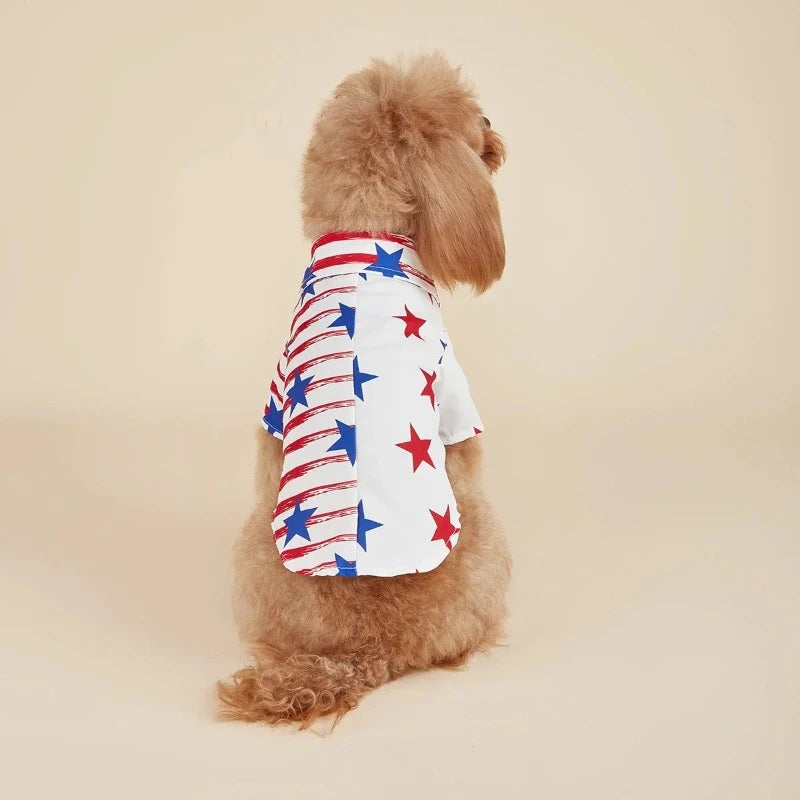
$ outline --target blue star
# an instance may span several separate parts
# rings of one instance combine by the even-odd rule
[[[441,364],[444,356],[445,351],[447,347],[447,343],[445,341],[441,340],[440,339],[440,343],[442,346],[442,354],[439,359],[437,363]]]
[[[298,403],[304,406],[308,407],[306,392],[308,385],[312,381],[314,376],[304,379],[301,378],[298,372],[294,379],[294,384],[285,392],[291,401],[290,414]]]
[[[358,363],[358,357],[356,356],[353,360],[353,376],[354,392],[357,397],[363,401],[364,400],[362,387],[363,383],[370,381],[378,377],[377,375],[361,372]]]
[[[283,412],[276,405],[273,397],[270,397],[269,408],[264,410],[267,412],[263,415],[263,420],[269,428],[269,432],[274,432],[283,433]]]
[[[340,315],[327,327],[343,326],[345,327],[350,338],[352,339],[354,335],[355,317],[356,308],[340,303],[339,304]]]
[[[367,274],[364,272],[358,272],[359,276],[366,281],[368,278]]]
[[[358,504],[357,531],[357,542],[365,551],[367,550],[366,537],[366,533],[371,530],[382,526],[382,523],[367,519],[364,512],[363,505],[363,501],[360,500]]]
[[[366,268],[366,271],[375,271],[380,273],[386,277],[402,277],[407,279],[408,277],[400,266],[400,261],[403,251],[403,247],[391,253],[389,253],[376,243],[377,258],[371,265]]]
[[[286,538],[284,544],[285,546],[294,536],[298,536],[310,542],[310,536],[307,527],[308,521],[317,510],[317,508],[313,508],[305,510],[300,509],[300,500],[296,501],[294,510],[292,514],[283,520],[287,528]]]
[[[338,554],[334,553],[339,576],[352,577],[357,577],[356,566],[356,560],[348,561]]]
[[[302,286],[303,290],[302,297],[308,294],[315,295],[315,289],[313,283],[310,282],[314,279],[313,263],[306,268],[303,277]]]
[[[332,445],[328,448],[328,452],[335,450],[344,450],[347,454],[351,464],[355,464],[356,454],[356,448],[355,425],[349,425],[337,419],[335,420],[338,427],[339,435],[339,439]]]

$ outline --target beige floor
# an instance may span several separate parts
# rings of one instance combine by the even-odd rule
[[[170,422],[87,419],[10,421],[1,432],[3,503],[8,510],[2,560],[3,581],[12,587],[2,606],[4,695],[1,752],[14,797],[372,797],[531,796],[553,798],[794,798],[800,793],[800,651],[798,568],[800,556],[797,441],[786,440],[786,421],[696,425],[690,419],[665,429],[632,425],[528,426],[525,442],[537,453],[526,471],[503,474],[501,452],[515,441],[511,419],[488,441],[490,480],[517,559],[507,648],[474,660],[466,672],[419,674],[379,690],[328,737],[214,721],[211,685],[240,662],[228,606],[228,548],[246,507],[251,448],[244,431]]]

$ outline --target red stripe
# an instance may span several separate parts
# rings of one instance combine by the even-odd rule
[[[352,541],[356,540],[356,534],[352,533],[344,533],[325,540],[294,548],[284,549],[280,556],[282,562],[302,557],[314,552],[330,544]]]
[[[308,392],[314,389],[333,383],[349,382],[353,378],[352,374],[347,374],[343,375],[334,376],[314,381],[307,387],[306,392]]]
[[[347,351],[341,351],[333,353],[327,353],[307,361],[294,368],[288,373],[286,381],[287,383],[293,379],[297,374],[301,374],[310,368],[318,364],[333,360],[344,358],[353,358],[353,353],[352,349]]]
[[[270,385],[270,393],[274,394],[281,403],[283,403],[283,397],[277,388],[275,381],[273,380]]]
[[[314,263],[312,269],[315,274],[318,271],[329,267],[353,263],[361,263],[372,264],[376,259],[376,255],[368,253],[357,253],[349,254],[339,254],[321,258]]]
[[[354,398],[331,402],[310,408],[289,420],[284,426],[284,439],[293,428],[302,424],[312,417],[327,410],[332,409],[350,407],[354,405]]]
[[[284,448],[284,455],[287,455],[296,450],[301,448],[310,443],[334,434],[338,434],[338,428],[330,428],[318,431],[299,438],[288,445]]]
[[[427,276],[421,272],[410,266],[405,265],[401,265],[405,271],[424,281],[429,284],[433,287],[435,287],[435,282]]]
[[[280,361],[280,359],[276,367],[277,374],[281,381],[285,383],[285,377],[281,370]]]
[[[329,309],[319,313],[305,321],[300,325],[291,337],[287,345],[287,348],[292,345],[300,333],[301,333],[311,325],[318,321],[326,316],[339,313],[339,309]]]
[[[415,249],[414,241],[407,237],[400,235],[385,233],[355,232],[336,231],[324,235],[315,240],[311,247],[312,258],[317,248],[332,242],[360,239],[390,241],[410,248]]]
[[[349,507],[313,516],[306,521],[306,526],[329,521],[333,519],[350,516],[357,512],[357,507]],[[274,540],[277,540],[286,534],[287,528],[285,525],[274,532]]]
[[[349,460],[347,453],[342,453],[313,460],[300,465],[284,473],[279,484],[279,491],[283,489],[287,484],[296,479],[302,477],[314,469],[331,464]]]
[[[322,485],[288,497],[278,504],[273,515],[273,519],[279,516],[292,508],[296,502],[304,503],[307,499],[326,493],[356,487],[358,481],[353,480],[342,482]]]
[[[343,328],[339,328],[334,330],[326,331],[310,338],[289,353],[287,361],[291,361],[295,357],[317,342],[322,341],[328,338],[347,334],[347,330]]]
[[[302,569],[297,571],[297,574],[301,574],[309,576],[323,569],[330,567],[336,567],[335,562],[325,562],[320,564],[313,567],[309,568]]]
[[[292,321],[290,329],[294,334],[294,327],[299,317],[318,301],[332,294],[339,293],[347,293],[357,291],[355,286],[347,285],[349,286],[335,287],[326,290],[317,295],[315,295],[305,303],[295,315]]]

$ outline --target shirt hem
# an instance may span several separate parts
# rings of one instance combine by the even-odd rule
[[[473,438],[481,433],[485,430],[483,429],[476,431],[474,426],[469,429],[465,429],[449,436],[440,436],[442,443],[446,446],[459,443],[468,439]]]
[[[262,418],[261,421],[262,427],[270,434],[279,440],[283,440],[283,434],[275,428]]]
[[[442,564],[458,545],[457,539],[452,549],[445,552],[441,558],[427,561],[411,570],[396,572],[379,572],[348,574],[344,575],[340,574],[337,568],[331,566],[330,571],[319,572],[308,576],[313,578],[320,577],[341,577],[349,579],[361,577],[383,577],[387,578],[431,572]],[[291,572],[297,574],[302,573],[300,569],[294,571],[288,562],[282,562],[284,567]]]

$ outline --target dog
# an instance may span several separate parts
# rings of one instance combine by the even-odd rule
[[[480,483],[481,423],[441,319],[437,289],[466,285],[481,293],[501,277],[505,263],[505,248],[497,197],[490,178],[506,158],[505,144],[483,114],[471,85],[438,53],[395,64],[377,59],[340,83],[317,117],[302,168],[303,232],[314,242],[289,337],[275,371],[258,439],[255,507],[234,547],[234,611],[241,639],[252,649],[253,663],[217,684],[221,717],[305,726],[330,714],[335,723],[369,691],[411,671],[463,665],[471,655],[496,645],[502,633],[511,568],[510,552]]]

